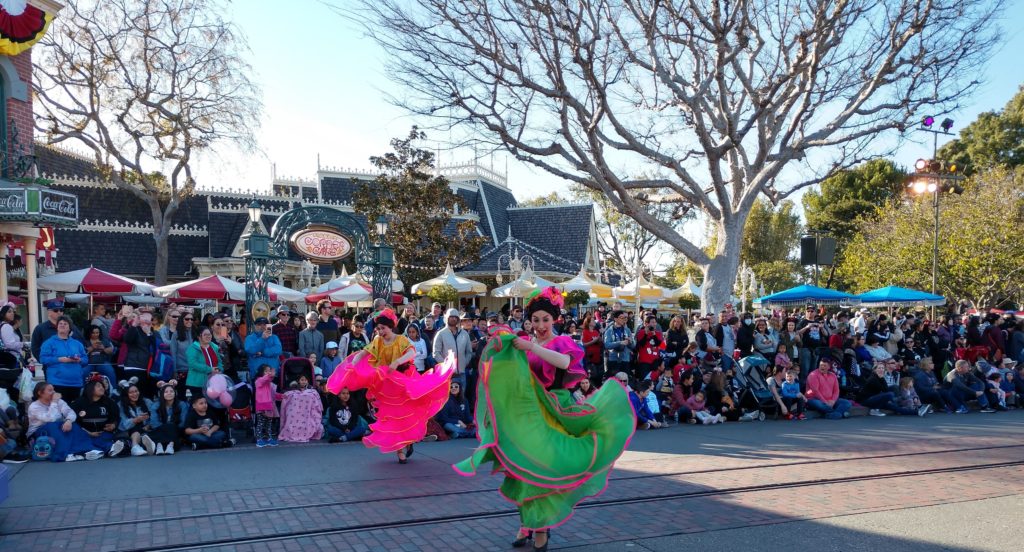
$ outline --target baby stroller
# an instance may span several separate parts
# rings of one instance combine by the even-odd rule
[[[6,390],[12,401],[16,403],[20,401],[17,383],[22,374],[22,368],[16,356],[8,351],[0,350],[0,387]]]
[[[252,435],[253,393],[251,387],[243,381],[234,386],[234,399],[231,405],[227,410],[229,424],[231,429],[243,432],[248,435]]]
[[[301,357],[293,357],[285,360],[281,367],[278,391],[283,393],[289,390],[296,385],[300,376],[305,376],[312,387],[315,383],[314,374],[314,368],[311,362],[307,358]]]
[[[774,416],[778,417],[778,405],[767,384],[767,377],[768,360],[759,355],[753,355],[742,358],[738,363],[738,368],[735,372],[735,379],[739,386],[740,392],[739,403],[742,410],[749,411],[758,411],[762,413],[770,413]],[[764,419],[762,414],[759,418]]]

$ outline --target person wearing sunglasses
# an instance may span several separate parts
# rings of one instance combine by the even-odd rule
[[[61,297],[43,302],[47,312],[47,320],[37,325],[33,331],[31,337],[31,350],[34,358],[40,359],[42,344],[50,338],[57,334],[57,329],[56,322],[64,313],[64,301]],[[79,341],[84,342],[80,331],[72,323],[70,336]]]

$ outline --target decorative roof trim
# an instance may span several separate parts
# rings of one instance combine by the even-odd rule
[[[550,260],[545,260],[548,264],[569,269],[568,273],[575,275],[579,268],[569,268],[578,266],[578,263],[573,262],[518,239],[510,235],[504,242],[484,253],[479,256],[481,260],[492,254],[501,250],[503,246],[510,244],[523,247],[523,248],[545,256]]]
[[[478,189],[482,205],[483,204],[486,217],[493,242],[496,248],[500,245],[494,225],[489,206],[483,186],[478,179],[477,181]]]
[[[56,185],[61,186],[89,188],[119,189],[115,183],[92,178],[85,178],[64,174],[59,175],[51,173],[45,173],[42,177],[53,181]]]
[[[152,235],[154,231],[154,225],[147,223],[112,221],[106,220],[102,221],[85,219],[79,222],[76,230],[95,232],[105,232]],[[206,226],[194,225],[173,225],[169,234],[173,236],[194,237],[208,237],[208,231]]]
[[[208,213],[233,214],[247,214],[246,210],[247,206],[244,204],[236,206],[219,202],[215,204],[211,202],[208,206]],[[284,208],[269,206],[265,206],[261,209],[264,215],[280,215],[291,209],[292,207]]]
[[[578,207],[592,207],[594,206],[593,202],[588,202],[585,201],[581,202],[565,202],[543,205],[521,206],[512,206],[505,209],[508,211],[514,211],[553,208]]]

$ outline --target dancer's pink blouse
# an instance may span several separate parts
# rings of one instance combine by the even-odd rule
[[[542,347],[570,356],[570,360],[563,383],[565,389],[572,389],[579,381],[588,376],[582,364],[584,353],[583,349],[569,336],[557,336]],[[556,367],[544,361],[539,357],[531,352],[527,352],[527,359],[532,372],[545,389],[549,389],[555,380]]]

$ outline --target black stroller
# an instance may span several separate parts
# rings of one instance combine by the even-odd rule
[[[735,379],[740,390],[739,404],[742,410],[749,411],[759,411],[763,413],[771,413],[776,419],[779,414],[778,404],[767,384],[767,376],[768,361],[761,355],[750,355],[739,360],[738,367],[735,371]]]
[[[20,398],[17,383],[22,373],[22,368],[16,356],[8,351],[0,350],[0,387],[6,390],[12,402],[16,404],[20,402]]]
[[[314,372],[314,368],[311,362],[307,358],[301,357],[292,357],[285,360],[282,364],[280,372],[280,379],[278,391],[283,393],[297,385],[300,376],[305,376],[310,386],[315,385]]]

